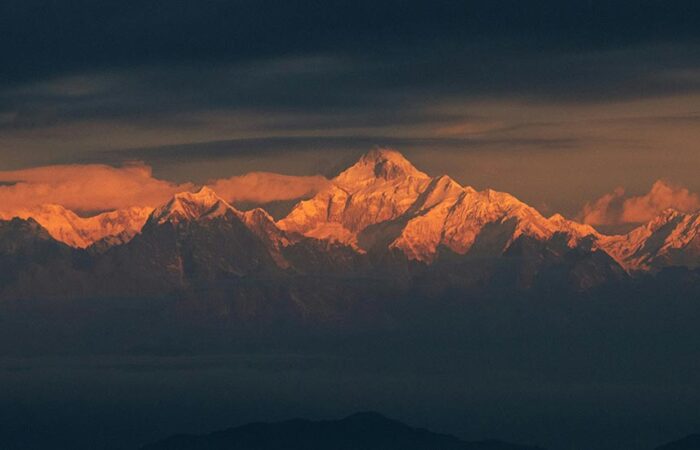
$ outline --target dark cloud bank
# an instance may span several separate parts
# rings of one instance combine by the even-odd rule
[[[351,2],[216,1],[202,2],[150,2],[83,1],[75,2],[9,1],[0,6],[1,51],[4,57],[0,78],[5,127],[27,127],[83,119],[144,120],[202,110],[286,111],[335,114],[334,126],[366,120],[366,114],[394,123],[406,122],[417,105],[453,98],[526,98],[541,101],[582,102],[615,98],[634,98],[697,91],[699,5],[690,1],[597,2],[523,1]]]

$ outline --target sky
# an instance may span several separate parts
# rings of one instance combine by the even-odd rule
[[[309,193],[369,149],[388,146],[403,152],[418,168],[432,175],[448,174],[464,185],[508,191],[548,215],[557,212],[600,226],[642,221],[667,206],[696,211],[700,184],[700,40],[700,4],[696,1],[445,1],[194,1],[6,0],[0,3],[0,201],[65,200],[78,210],[118,207],[141,195],[154,201],[177,189],[210,182],[243,201],[269,201]],[[114,176],[113,186],[146,184],[148,192],[133,191],[128,201],[74,200],[83,191],[97,189],[105,172]],[[234,193],[270,182],[279,194],[258,198]],[[288,176],[305,176],[292,195],[286,188],[296,180]],[[74,192],[53,199],[53,192]]]

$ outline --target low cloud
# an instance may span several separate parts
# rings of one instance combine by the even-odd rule
[[[650,220],[666,209],[671,208],[683,212],[694,212],[700,209],[700,196],[683,187],[671,184],[663,180],[658,180],[652,186],[649,192],[640,196],[627,196],[625,190],[620,187],[596,200],[585,205],[580,215],[581,221],[591,225],[617,225],[642,223]]]
[[[622,210],[624,201],[625,191],[623,187],[618,187],[613,192],[605,194],[596,200],[585,204],[580,215],[580,220],[584,223],[592,225],[607,225],[618,224],[621,222]]]
[[[7,215],[19,211],[31,209],[46,204],[58,204],[78,213],[87,213],[125,208],[136,206],[156,207],[165,202],[177,192],[192,190],[196,187],[192,182],[176,183],[154,177],[150,166],[139,162],[119,167],[98,164],[46,166],[14,171],[0,171],[0,213]],[[212,180],[207,184],[228,202],[266,203],[283,200],[290,200],[312,196],[330,182],[324,176],[294,176],[263,172],[252,172],[245,175]]]
[[[229,202],[251,202],[260,204],[283,200],[292,200],[311,196],[328,185],[330,180],[322,176],[295,176],[264,172],[252,172],[241,176],[235,176],[230,178],[214,180],[208,184],[216,193]]]
[[[141,163],[136,163],[118,167],[97,164],[79,165],[62,165],[46,166],[14,171],[0,171],[0,209],[6,212],[19,209],[35,207],[44,204],[58,204],[77,212],[84,212],[116,209],[134,206],[156,206],[165,201],[176,192],[193,189],[193,183],[184,183],[180,184],[154,178],[150,167]]]

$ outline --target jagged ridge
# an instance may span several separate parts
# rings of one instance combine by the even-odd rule
[[[110,247],[124,245],[143,229],[169,223],[212,220],[230,214],[262,241],[279,267],[286,269],[291,266],[284,253],[305,239],[318,240],[333,246],[345,246],[359,254],[389,252],[400,252],[409,260],[432,265],[445,250],[458,255],[467,255],[474,251],[481,255],[504,256],[519,239],[526,239],[547,243],[559,235],[570,249],[605,252],[629,273],[656,271],[667,266],[677,265],[695,268],[700,260],[700,243],[696,238],[700,229],[700,216],[669,211],[625,235],[605,236],[589,226],[576,223],[557,214],[545,219],[538,211],[509,194],[490,190],[478,191],[468,186],[464,187],[447,176],[431,177],[417,169],[396,150],[376,149],[365,154],[353,165],[331,180],[329,186],[310,199],[298,203],[286,217],[276,222],[262,209],[240,212],[206,186],[197,192],[178,193],[167,203],[155,209],[137,207],[103,213],[90,217],[81,217],[59,205],[44,205],[34,209],[1,214],[0,218],[33,218],[55,239],[76,248],[99,247],[103,251]]]

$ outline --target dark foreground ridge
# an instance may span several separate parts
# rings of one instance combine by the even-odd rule
[[[700,434],[692,434],[682,439],[660,446],[655,450],[700,450]]]
[[[414,428],[371,411],[352,415],[340,420],[314,421],[297,419],[274,423],[254,423],[204,435],[176,435],[143,447],[142,450],[217,450],[221,449],[252,450],[497,450],[538,450],[538,448],[511,444],[495,441],[465,442],[453,436],[434,433],[424,429]]]

